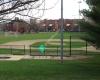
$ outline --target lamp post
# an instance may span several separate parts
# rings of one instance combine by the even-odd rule
[[[61,0],[61,26],[60,30],[61,34],[61,63],[63,63],[63,25],[64,27],[63,20],[63,0]]]
[[[79,21],[80,19],[80,5],[82,2],[80,1],[82,0],[78,1],[79,7]],[[79,33],[80,31],[80,24],[79,26]]]

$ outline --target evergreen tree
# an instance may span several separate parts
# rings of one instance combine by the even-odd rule
[[[82,14],[84,18],[82,21],[81,20],[79,25],[86,31],[86,35],[82,37],[83,39],[90,43],[97,48],[100,48],[100,0],[85,0],[89,7],[89,9],[85,9],[81,11]]]

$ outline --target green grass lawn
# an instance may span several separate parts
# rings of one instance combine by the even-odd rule
[[[18,34],[16,37],[15,35],[8,35],[8,36],[5,36],[5,34],[0,34],[0,45],[1,43],[12,42],[12,41],[21,41],[22,40],[50,39],[50,38],[54,38],[54,39],[60,39],[60,33],[57,32],[40,32],[40,33],[33,33],[33,34]],[[77,39],[77,38],[80,38],[81,35],[84,35],[85,33],[81,32],[80,34],[79,32],[72,32],[72,33],[69,33],[69,32],[64,32],[64,39],[69,39],[69,36],[72,35],[73,36],[73,39]],[[55,35],[54,37],[51,36]],[[57,34],[56,33],[57,33]],[[56,34],[56,35],[55,34]]]
[[[100,80],[100,55],[93,55],[97,53],[89,52],[90,55],[92,53],[92,57],[88,59],[80,60],[76,60],[66,61],[65,60],[63,64],[60,63],[60,61],[48,60],[28,60],[12,61],[0,61],[0,80]],[[29,34],[24,34],[16,36],[8,36],[0,35],[0,44],[2,43],[14,41],[24,40],[28,40],[45,39],[49,39],[52,35],[56,34],[53,32],[51,33],[45,33]],[[74,33],[64,33],[64,39],[69,39],[70,34],[71,35],[74,36],[73,39],[79,39],[81,35],[84,35],[84,33],[78,33],[72,32]],[[11,49],[0,49],[0,53],[5,53],[5,51],[10,54],[11,53]],[[20,53],[19,54],[24,52],[24,50],[16,49],[15,48],[12,52],[16,54],[16,53]],[[53,38],[57,39],[60,38],[60,34],[58,34]],[[82,43],[74,42],[73,45],[74,47],[74,44],[77,45]],[[63,52],[65,53],[69,54],[69,49],[67,52],[67,50]],[[73,54],[77,52],[76,50],[71,52],[73,53]],[[53,51],[51,50],[52,55],[55,51],[55,50]],[[79,54],[83,51],[80,51],[78,50]],[[29,53],[29,50],[25,50],[28,51]]]
[[[60,63],[60,61],[44,60],[29,60],[13,61],[0,61],[0,80],[100,80],[100,56],[93,56],[92,58],[83,60],[78,60],[66,61],[65,60],[63,64]]]

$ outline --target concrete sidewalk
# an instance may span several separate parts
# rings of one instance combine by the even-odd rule
[[[23,55],[0,55],[0,60],[3,61],[16,61],[24,59],[28,59],[26,60],[31,59],[38,59],[51,60],[61,60],[61,57],[59,56],[37,56]],[[78,55],[73,55],[70,57],[63,57],[64,60],[71,60],[84,59],[88,58],[88,56]]]

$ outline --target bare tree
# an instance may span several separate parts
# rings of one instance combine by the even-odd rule
[[[31,17],[33,16],[30,16],[29,12],[34,9],[39,8],[45,0],[0,0],[0,21],[2,21],[9,20],[13,18],[17,15],[26,16]],[[39,3],[37,2],[42,1]],[[8,18],[9,17],[11,18]]]

